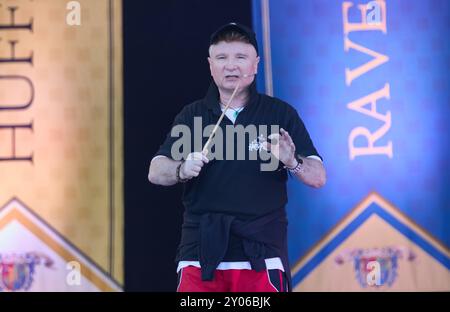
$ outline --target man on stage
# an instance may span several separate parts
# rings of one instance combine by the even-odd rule
[[[182,201],[185,209],[181,240],[176,257],[178,264],[178,291],[220,291],[224,292],[273,291],[291,291],[290,274],[287,251],[287,222],[285,208],[287,201],[286,182],[289,174],[309,186],[319,188],[325,184],[326,176],[321,157],[315,147],[303,122],[294,108],[281,100],[257,93],[255,81],[259,60],[257,43],[254,32],[245,26],[233,22],[221,27],[211,35],[208,61],[213,80],[205,97],[186,106],[175,118],[172,129],[189,129],[193,134],[188,140],[193,150],[183,150],[182,160],[176,152],[180,138],[169,133],[150,164],[148,179],[153,183],[168,186],[183,182],[184,188]],[[212,128],[225,113],[216,131],[210,143],[202,131],[208,126]],[[196,146],[195,139],[198,119],[202,122],[200,146]],[[250,129],[271,129],[270,134],[262,132],[252,135]],[[266,154],[270,156],[271,163],[276,160],[275,168],[268,167]],[[244,136],[238,129],[249,130]],[[238,148],[245,145],[244,153]]]

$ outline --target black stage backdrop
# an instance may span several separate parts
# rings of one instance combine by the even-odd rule
[[[231,0],[223,1],[199,0],[160,1],[123,1],[124,9],[124,90],[125,104],[124,108],[125,172],[125,291],[176,291],[176,278],[174,258],[180,236],[183,208],[181,202],[181,189],[180,185],[169,187],[161,187],[150,184],[147,179],[149,162],[170,129],[173,119],[183,106],[204,96],[211,80],[207,60],[210,34],[220,26],[233,20],[251,26],[251,0]]]

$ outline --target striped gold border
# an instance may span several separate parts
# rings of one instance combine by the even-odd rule
[[[273,84],[272,73],[271,50],[270,27],[270,11],[269,0],[262,0],[261,11],[262,18],[263,38],[264,63],[265,85],[265,93],[270,96],[273,96]]]

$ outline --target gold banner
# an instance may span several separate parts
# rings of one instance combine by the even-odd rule
[[[123,283],[123,196],[122,79],[122,9],[120,0],[81,0],[77,1],[55,0],[0,0],[0,208],[14,197],[26,204],[29,208],[119,283]]]

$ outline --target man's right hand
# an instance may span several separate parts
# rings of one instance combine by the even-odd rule
[[[180,178],[185,179],[190,179],[199,175],[203,165],[209,162],[209,160],[205,155],[200,152],[195,152],[188,154],[187,158],[181,166],[180,171]]]

